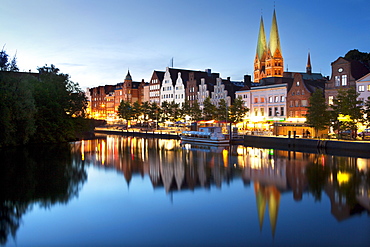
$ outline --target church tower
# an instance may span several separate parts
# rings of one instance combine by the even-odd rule
[[[254,62],[254,82],[259,82],[259,80],[265,77],[265,63],[267,52],[266,38],[265,33],[263,19],[261,15],[259,34],[258,37],[257,45],[256,54]]]
[[[312,72],[312,70],[310,58],[310,53],[308,53],[308,59],[306,67],[306,72],[307,74],[311,74]]]
[[[266,46],[266,40],[263,22],[262,16],[261,19],[260,28],[258,37],[257,48],[256,54],[254,62],[254,82],[258,83],[262,79],[268,77],[283,77],[284,65],[281,48],[275,9],[274,8],[272,23],[269,40],[268,46]]]
[[[275,9],[273,13],[272,26],[270,32],[269,43],[268,45],[269,47],[266,60],[266,77],[282,77],[283,75],[283,60],[278,29]]]

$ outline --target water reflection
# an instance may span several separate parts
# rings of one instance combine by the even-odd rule
[[[199,146],[188,144],[181,145],[179,140],[148,139],[135,137],[105,136],[106,138],[76,143],[75,150],[89,163],[102,167],[113,168],[123,173],[126,180],[129,185],[134,173],[150,177],[153,188],[163,188],[166,193],[172,193],[176,191],[191,190],[198,188],[209,189],[213,186],[220,189],[234,179],[242,179],[246,186],[252,185],[254,189],[260,230],[262,230],[265,214],[267,213],[270,221],[271,233],[275,234],[281,198],[282,193],[291,192],[294,201],[301,201],[305,192],[314,196],[315,200],[320,201],[324,193],[330,199],[331,207],[330,212],[339,222],[357,214],[370,213],[369,180],[370,160],[362,158],[333,156],[329,155],[255,148],[242,146],[220,147]]]
[[[87,177],[83,163],[79,160],[73,160],[69,144],[64,145],[41,146],[25,148],[4,149],[0,150],[1,169],[0,176],[0,185],[1,189],[0,200],[0,244],[5,244],[8,240],[10,234],[14,239],[22,220],[22,216],[32,209],[35,204],[48,209],[57,203],[65,204],[77,195]]]

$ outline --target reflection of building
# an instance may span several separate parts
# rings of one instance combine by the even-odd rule
[[[194,190],[198,188],[222,187],[223,184],[228,183],[237,177],[241,177],[245,185],[254,184],[257,208],[261,228],[267,205],[273,235],[277,225],[278,213],[281,194],[292,191],[294,200],[301,201],[305,191],[310,191],[324,188],[331,202],[333,215],[340,221],[358,213],[370,212],[369,186],[367,180],[369,175],[370,159],[341,157],[288,151],[281,151],[240,146],[233,146],[229,148],[196,146],[188,145],[180,146],[179,140],[165,140],[161,139],[115,136],[106,136],[101,139],[81,141],[76,143],[73,151],[78,154],[88,163],[122,172],[128,184],[135,175],[149,176],[153,187],[163,189],[169,194],[175,191]]]

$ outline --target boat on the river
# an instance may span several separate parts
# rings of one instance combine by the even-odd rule
[[[180,134],[180,138],[183,142],[198,143],[216,145],[228,145],[230,144],[230,140],[229,135],[226,135],[222,133],[222,128],[220,127],[200,127],[198,131],[184,131]]]

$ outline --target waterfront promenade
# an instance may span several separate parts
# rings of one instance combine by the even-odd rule
[[[264,148],[273,148],[283,150],[287,150],[317,153],[324,153],[336,155],[340,155],[364,157],[370,157],[370,140],[352,140],[313,138],[292,137],[284,136],[272,136],[271,134],[262,132],[255,132],[242,135],[233,142],[233,144],[241,144],[249,146]],[[147,136],[172,139],[180,139],[179,136],[182,131],[182,128],[160,128],[156,129],[138,128],[135,127],[126,129],[119,126],[104,126],[95,128],[95,133],[116,134],[122,135],[143,136]]]

